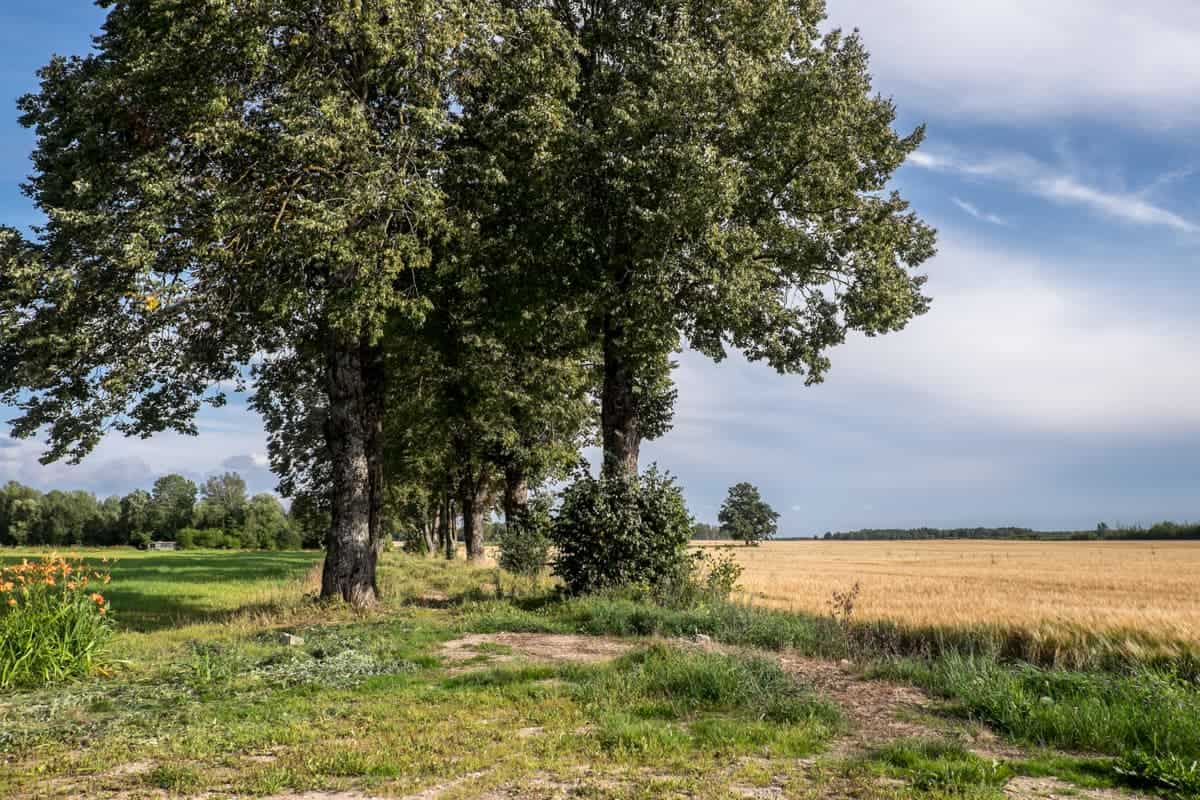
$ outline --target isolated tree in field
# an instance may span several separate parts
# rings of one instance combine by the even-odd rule
[[[742,482],[730,488],[727,498],[723,504],[718,517],[721,528],[721,533],[730,538],[756,546],[761,542],[773,538],[777,531],[777,522],[780,515],[771,508],[761,497],[759,490],[750,483]]]
[[[543,203],[528,203],[530,220],[545,232],[544,258],[559,261],[553,270],[536,264],[545,280],[585,315],[603,354],[602,417],[605,470],[636,473],[640,442],[669,410],[667,356],[683,342],[718,361],[731,345],[753,360],[818,383],[831,365],[825,353],[854,330],[873,335],[898,330],[928,307],[923,278],[909,273],[934,253],[935,236],[898,195],[884,192],[891,177],[924,137],[922,129],[904,137],[893,131],[894,106],[871,91],[867,54],[857,36],[819,32],[825,9],[821,0],[714,0],[510,0],[514,5],[547,7],[577,43],[579,82],[559,144],[558,180],[533,176],[548,194]]]
[[[48,459],[83,458],[109,429],[141,437],[166,428],[192,434],[201,404],[222,405],[228,388],[240,388],[253,358],[292,357],[316,369],[329,411],[325,426],[331,521],[321,594],[357,603],[373,601],[382,491],[382,341],[388,318],[423,314],[419,274],[429,261],[429,240],[446,234],[443,198],[438,183],[455,95],[506,50],[529,49],[524,87],[554,76],[557,45],[543,57],[538,45],[558,33],[540,13],[505,12],[494,3],[459,0],[245,0],[180,6],[173,0],[112,0],[103,32],[87,58],[57,58],[41,71],[41,91],[22,100],[23,120],[39,137],[28,192],[49,220],[32,243],[8,229],[0,238],[0,400],[21,408],[13,430],[17,436],[49,435]],[[293,389],[288,381],[258,384],[260,394]],[[537,118],[536,92],[530,91],[530,120]]]

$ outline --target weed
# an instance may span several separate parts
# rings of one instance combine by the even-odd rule
[[[1200,691],[1188,682],[1150,670],[1123,675],[1040,669],[1029,665],[1005,666],[989,658],[961,656],[951,653],[926,664],[903,661],[885,663],[876,667],[875,675],[909,680],[957,701],[964,711],[1019,739],[1036,744],[1089,750],[1118,755],[1141,749],[1153,755],[1173,754],[1187,758],[1200,758]]]
[[[1121,758],[1114,769],[1136,785],[1151,788],[1178,798],[1193,798],[1200,797],[1200,762],[1194,759],[1185,759],[1173,754],[1153,755],[1138,750]]]
[[[196,791],[202,784],[201,777],[197,771],[191,767],[174,765],[159,765],[146,775],[146,782],[150,785],[165,790],[178,793],[186,793]]]
[[[881,766],[886,773],[907,780],[913,787],[923,791],[936,791],[959,796],[978,796],[991,790],[997,793],[1015,773],[1010,767],[1000,762],[986,760],[969,752],[957,743],[942,740],[920,739],[909,739],[890,743],[870,754],[870,760]]]

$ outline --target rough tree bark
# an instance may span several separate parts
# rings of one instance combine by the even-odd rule
[[[605,316],[603,341],[604,376],[601,397],[601,418],[604,461],[603,472],[610,477],[637,475],[641,439],[637,396],[635,390],[633,369],[622,349],[623,327],[610,315]]]
[[[363,405],[365,417],[364,426],[367,436],[367,451],[370,494],[370,536],[372,546],[378,558],[392,543],[392,533],[386,525],[383,510],[383,502],[385,490],[384,461],[384,428],[385,370],[383,353],[381,347],[364,344],[362,350],[362,363],[364,388]]]
[[[485,556],[484,540],[487,511],[490,505],[487,489],[487,483],[484,474],[481,472],[463,480],[460,492],[460,504],[463,522],[463,536],[466,547],[466,554],[469,561],[479,561]]]
[[[442,548],[446,561],[455,559],[454,522],[452,502],[449,492],[443,492],[441,499],[441,508],[438,523],[439,527],[438,531],[439,543]]]
[[[326,429],[327,442],[332,462],[332,522],[322,576],[321,597],[326,598],[338,597],[357,606],[369,605],[377,599],[376,570],[380,523],[378,488],[381,484],[382,442],[381,405],[371,395],[375,378],[373,363],[379,357],[365,341],[338,341],[329,349],[327,369],[329,412]]]
[[[529,490],[528,481],[524,470],[520,464],[510,464],[505,468],[504,508],[506,524],[511,525],[517,520],[521,518],[528,509],[529,499]]]
[[[439,537],[441,513],[440,502],[429,513],[426,519],[422,521],[421,533],[423,554],[427,556],[435,556],[438,552],[440,541]]]

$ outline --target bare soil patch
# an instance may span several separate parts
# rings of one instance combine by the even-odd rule
[[[851,723],[852,731],[841,747],[856,749],[867,749],[896,739],[935,735],[935,731],[926,725],[904,717],[903,711],[927,712],[932,706],[930,698],[917,688],[861,678],[846,665],[827,660],[784,654],[777,657],[780,665],[806,685],[837,703]]]
[[[442,645],[441,655],[450,662],[461,665],[465,662],[482,661],[481,657],[486,657],[486,663],[503,663],[525,660],[559,663],[567,662],[586,663],[605,661],[619,657],[635,647],[636,643],[625,640],[591,636],[529,633],[499,633],[495,634],[471,634]]]
[[[1130,800],[1134,798],[1147,797],[1145,795],[1110,789],[1081,788],[1054,778],[1032,777],[1019,776],[1009,781],[1004,790],[1006,796],[1015,800]]]

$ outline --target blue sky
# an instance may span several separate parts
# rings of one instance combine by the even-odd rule
[[[1200,284],[1200,7],[1189,0],[1042,2],[1031,0],[831,0],[831,23],[862,29],[879,90],[896,98],[902,126],[929,125],[927,144],[897,177],[896,185],[941,232],[941,254],[927,266],[935,309],[902,333],[874,340],[854,339],[834,353],[834,368],[825,385],[813,388],[734,358],[718,366],[687,352],[680,357],[676,429],[643,453],[680,477],[696,518],[712,521],[729,484],[754,481],[782,514],[781,530],[792,536],[872,526],[1026,525],[1039,528],[1090,527],[1100,520],[1129,523],[1200,518],[1200,319],[1193,310]],[[201,436],[107,441],[79,467],[37,465],[37,445],[0,440],[0,479],[123,492],[169,469],[199,477],[231,466],[246,474],[253,489],[271,489],[261,425],[242,404],[204,415]],[[18,125],[10,101],[35,86],[33,72],[53,52],[83,52],[103,16],[85,0],[19,1],[0,9],[0,218],[18,226],[37,221],[18,189],[33,140]]]

